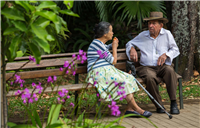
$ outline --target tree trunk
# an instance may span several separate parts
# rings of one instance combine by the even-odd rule
[[[4,45],[3,30],[4,28],[3,27],[1,28],[2,30],[0,33],[1,38],[0,41],[0,68],[1,66],[0,71],[0,128],[5,128],[7,123],[7,108],[6,95],[6,91],[5,76],[5,58],[4,49]],[[3,26],[3,22],[4,20],[2,15],[1,18],[2,22],[2,26]]]
[[[196,34],[198,38],[196,43],[195,44],[194,60],[194,70],[197,70],[200,74],[200,2],[198,2],[197,7],[198,5],[198,10],[197,25],[197,30]]]
[[[194,54],[195,44],[197,41],[196,34],[197,14],[198,16],[197,9],[197,1],[173,1],[172,4],[172,33],[174,36],[176,42],[179,47],[180,52],[179,59],[179,68],[178,72],[182,75],[184,80],[190,80],[193,74]]]

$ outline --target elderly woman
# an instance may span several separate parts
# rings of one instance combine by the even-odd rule
[[[116,68],[114,66],[117,62],[117,55],[118,39],[115,37],[113,41],[110,45],[106,45],[106,41],[112,40],[113,34],[113,29],[110,23],[106,22],[101,22],[95,26],[94,30],[95,34],[95,38],[90,45],[87,52],[88,63],[87,68],[88,74],[88,78],[92,77],[93,79],[89,79],[88,82],[89,83],[95,84],[102,99],[109,100],[115,99],[114,100],[125,98],[128,104],[126,113],[124,114],[132,114],[141,115],[146,117],[150,117],[152,114],[151,112],[141,109],[136,103],[133,96],[133,93],[139,90],[139,89],[135,81],[135,78],[131,75]],[[109,51],[109,48],[110,49],[114,50],[113,51],[112,55]]]

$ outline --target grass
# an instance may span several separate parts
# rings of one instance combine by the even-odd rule
[[[200,76],[195,78],[194,79],[193,77],[191,81],[184,82],[182,83],[183,87],[183,98],[186,99],[194,99],[198,97],[199,99],[200,95]],[[19,102],[21,102],[21,98],[17,99],[16,97],[12,97],[8,99],[8,114],[9,118],[15,117],[19,115],[21,117],[25,116],[24,115],[20,113],[24,111],[24,109]],[[96,94],[96,90],[94,89],[90,89],[84,93],[80,107],[83,109],[94,106],[93,108],[95,108],[97,99]],[[56,102],[56,98],[57,94],[55,93],[49,93],[47,94],[43,94],[43,95],[37,106],[38,110],[38,112],[43,112],[48,105],[47,111],[51,105]],[[146,104],[151,103],[151,100],[143,89],[140,89],[139,91],[134,94],[135,99],[137,103],[141,103]],[[58,77],[57,83],[55,84],[60,85],[62,85],[71,83],[75,83],[73,77]],[[163,102],[167,102],[169,101],[169,97],[164,84],[161,84],[161,88],[160,86],[159,89]],[[68,93],[72,96],[71,97],[63,107],[61,110],[65,111],[69,109],[68,108],[69,103],[73,102],[74,104],[74,94],[71,92]],[[32,85],[33,80],[26,80],[26,84],[24,88],[26,87],[31,88],[31,83]],[[79,81],[84,82],[86,76],[84,75],[80,75],[79,80]],[[123,101],[118,100],[116,104],[127,104],[126,100],[121,100]],[[40,80],[44,85],[47,79],[35,79],[34,82]],[[179,93],[178,88],[177,90],[177,99],[179,99],[178,95]],[[12,88],[19,89],[19,87],[18,87],[14,87]],[[105,105],[109,103],[107,101],[107,103]]]

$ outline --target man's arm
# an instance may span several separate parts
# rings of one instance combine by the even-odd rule
[[[132,62],[137,62],[138,61],[138,57],[137,53],[135,49],[136,44],[139,42],[140,42],[139,37],[139,35],[137,36],[133,39],[129,41],[126,45],[126,52],[127,56],[129,59],[130,60],[134,61]]]
[[[169,30],[167,33],[168,35],[169,49],[166,53],[164,53],[158,58],[157,65],[163,66],[162,65],[166,62],[164,61],[169,60],[171,64],[173,60],[173,59],[179,55],[180,54],[178,46],[177,46],[172,34],[171,33]]]
[[[175,41],[173,36],[170,31],[168,31],[169,33],[168,32],[169,42],[169,49],[167,53],[166,51],[166,55],[168,58],[166,59],[169,59],[172,64],[173,59],[179,55],[180,54],[179,49]]]

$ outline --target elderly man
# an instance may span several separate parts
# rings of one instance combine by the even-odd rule
[[[160,104],[164,107],[162,103],[162,100],[157,87],[157,84],[161,82],[160,78],[164,79],[163,80],[166,84],[167,91],[171,101],[170,112],[172,114],[179,114],[179,110],[177,106],[176,99],[177,79],[176,74],[174,70],[171,66],[173,59],[179,55],[179,50],[173,37],[170,31],[167,30],[163,28],[163,23],[167,23],[169,21],[165,18],[163,18],[163,16],[162,12],[151,12],[149,18],[144,18],[144,20],[148,21],[148,30],[142,32],[137,36],[126,44],[126,53],[130,61],[131,59],[134,63],[138,61],[138,56],[135,47],[139,48],[141,52],[140,63],[139,61],[140,65],[136,70],[137,70],[137,75],[143,79],[146,85],[146,88],[149,92],[155,99]],[[164,113],[164,110],[163,110],[152,100],[157,109],[157,113]]]

